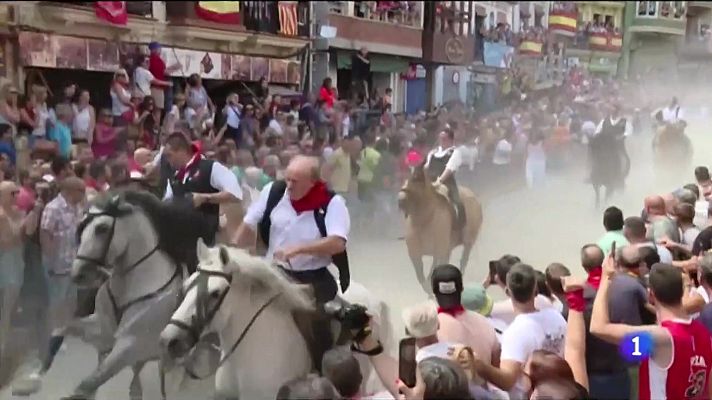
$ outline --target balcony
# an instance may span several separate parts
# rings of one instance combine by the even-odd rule
[[[712,2],[706,1],[688,1],[687,3],[689,8],[691,9],[698,8],[711,9],[712,7]]]
[[[629,29],[631,32],[648,33],[664,33],[674,35],[684,35],[686,30],[686,15],[687,7],[686,2],[658,1],[640,1],[636,3],[635,15]]]
[[[130,15],[143,17],[148,18],[153,18],[153,8],[152,1],[127,1],[126,4],[127,14]],[[68,1],[60,4],[70,5],[74,5],[80,7],[85,7],[90,8],[93,10],[95,6],[95,2],[83,2]],[[51,3],[49,2],[43,2],[46,3]]]
[[[362,47],[366,47],[372,52],[414,58],[419,58],[423,55],[422,44],[422,7],[425,2],[385,2],[329,1],[329,24],[337,29],[337,37],[329,41],[331,46],[343,49],[356,50]]]
[[[422,28],[422,23],[423,1],[417,1],[399,2],[391,1],[328,1],[330,13],[339,15],[352,17],[363,20],[378,22],[419,29]]]
[[[610,53],[610,55],[616,57],[620,54],[622,47],[622,35],[619,30],[611,27],[607,28],[588,23],[579,28],[573,42],[567,47],[567,54],[574,56],[579,56],[584,55],[589,52]]]
[[[469,65],[474,61],[475,51],[475,36],[472,30],[471,18],[473,17],[474,11],[472,2],[456,2],[434,1],[425,3],[425,16],[423,34],[423,59],[426,63],[460,65]]]
[[[571,37],[575,36],[577,28],[578,12],[576,4],[569,2],[552,2],[548,22],[549,31],[552,33],[564,36]]]
[[[186,2],[166,2],[166,17],[168,22],[173,25],[186,26],[238,32],[248,32],[285,36],[293,36],[283,34],[280,25],[280,10],[278,1],[261,3],[257,2],[240,2],[240,24],[221,23],[206,20],[199,17],[196,12],[197,2],[188,1]],[[297,5],[297,37],[309,37],[309,3],[300,1]]]

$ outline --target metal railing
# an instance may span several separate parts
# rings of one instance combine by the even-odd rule
[[[139,16],[149,18],[153,18],[153,8],[152,1],[127,1],[126,4],[127,14],[130,15]],[[90,7],[93,9],[95,6],[95,2],[88,2],[69,1],[65,2],[45,2],[48,3],[53,3],[65,5],[73,5],[77,6]]]
[[[351,2],[343,1],[329,1],[329,12],[373,21],[377,21],[418,28],[422,28],[421,20],[421,16],[423,12],[423,1],[355,1]]]

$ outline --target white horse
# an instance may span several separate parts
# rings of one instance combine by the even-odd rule
[[[169,357],[175,360],[183,360],[197,343],[201,334],[208,329],[216,330],[220,336],[221,354],[216,375],[216,394],[225,398],[274,398],[284,382],[307,375],[312,369],[313,363],[305,340],[294,321],[292,310],[313,310],[314,302],[307,287],[293,283],[278,269],[262,258],[254,257],[241,249],[222,247],[209,249],[199,240],[198,249],[200,268],[185,283],[185,297],[160,337]],[[382,302],[376,301],[364,287],[353,283],[343,298],[348,301],[357,300],[373,308],[379,336],[384,338],[391,334],[390,323],[380,321],[387,318],[388,310]],[[372,382],[375,377],[366,358],[359,360],[365,373],[363,386],[372,393],[383,387]]]
[[[68,333],[79,336],[96,347],[101,361],[96,369],[76,387],[70,399],[93,398],[99,387],[126,367],[133,367],[133,377],[129,389],[131,400],[142,399],[142,388],[139,373],[147,361],[158,359],[160,354],[159,336],[180,301],[182,280],[180,271],[175,264],[159,247],[159,238],[151,220],[142,208],[123,201],[118,197],[113,197],[104,207],[93,207],[88,211],[78,233],[80,240],[77,256],[72,267],[72,277],[76,284],[86,286],[94,284],[111,269],[109,279],[101,286],[95,301],[95,313],[71,326]]]

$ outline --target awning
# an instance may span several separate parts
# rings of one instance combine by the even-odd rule
[[[399,57],[373,53],[369,53],[370,63],[370,68],[371,72],[390,73],[399,73],[406,72],[408,69],[410,64],[408,59]],[[337,54],[337,69],[351,69],[351,59],[353,52],[339,51]]]

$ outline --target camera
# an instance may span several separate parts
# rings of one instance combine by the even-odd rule
[[[356,338],[365,337],[369,333],[367,329],[369,325],[370,317],[365,306],[358,304],[349,304],[342,301],[335,300],[329,302],[324,305],[324,309],[327,315],[341,323],[344,329],[353,332],[358,332],[355,336]]]

